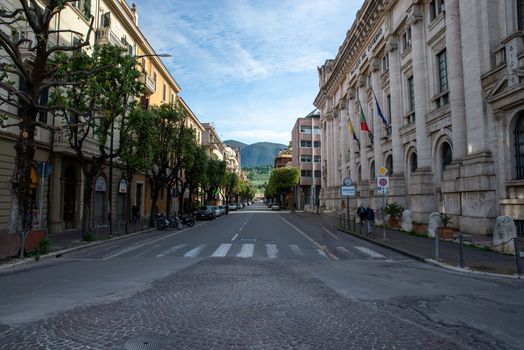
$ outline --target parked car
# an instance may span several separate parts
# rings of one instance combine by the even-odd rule
[[[215,211],[212,205],[204,205],[206,206],[201,206],[198,211],[196,211],[195,215],[196,219],[207,219],[211,220],[215,219],[216,216]]]
[[[233,203],[229,203],[228,206],[229,211],[235,211],[237,209],[235,204]]]
[[[243,204],[239,203],[234,204],[236,205],[236,209],[242,209],[242,205]]]
[[[273,211],[277,211],[281,209],[280,208],[279,204],[275,203],[273,203],[271,207],[272,212]]]
[[[220,210],[220,215],[225,215],[226,213],[226,207],[225,205],[222,205],[218,206]]]
[[[219,207],[220,206],[213,206],[214,211],[215,213],[215,217],[218,217],[222,215],[221,211]]]

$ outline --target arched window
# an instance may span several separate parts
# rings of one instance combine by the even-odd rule
[[[357,179],[357,183],[360,183],[362,181],[362,177],[361,166],[359,166],[358,169]]]
[[[372,161],[370,167],[369,171],[370,177],[370,179],[372,179],[376,178],[375,165],[375,161]]]
[[[452,161],[452,151],[451,146],[448,142],[444,142],[441,147],[441,159],[442,171],[445,170],[446,166],[450,164]]]
[[[393,168],[392,155],[389,155],[386,159],[386,166],[385,166],[388,171],[388,175],[392,175],[393,173]]]
[[[516,173],[517,179],[524,179],[524,113],[521,112],[521,114],[518,119],[515,128],[515,147],[516,169]]]
[[[412,173],[416,171],[418,166],[418,162],[417,155],[416,153],[412,153],[410,157],[410,172]]]

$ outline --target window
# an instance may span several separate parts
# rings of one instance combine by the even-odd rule
[[[430,23],[438,17],[444,12],[444,0],[433,0],[429,3]]]
[[[301,140],[300,143],[300,147],[307,147],[311,148],[312,144],[310,140]]]
[[[516,226],[517,236],[520,237],[524,237],[524,220],[514,220],[515,226]]]
[[[312,130],[312,127],[307,125],[300,125],[300,133],[302,133],[311,134]]]
[[[316,163],[320,163],[321,161],[321,156],[314,156],[314,162]]]
[[[410,123],[415,121],[415,98],[414,93],[415,95],[414,88],[414,84],[413,77],[411,77],[407,79],[408,99],[408,109],[409,114],[407,118],[407,123]]]
[[[313,133],[316,134],[320,134],[320,127],[316,126],[313,128]]]
[[[410,158],[410,172],[412,173],[416,171],[418,166],[418,162],[417,155],[416,153],[413,153]]]
[[[101,21],[103,29],[104,28],[109,28],[111,23],[110,16],[110,12],[103,13]]]
[[[389,124],[391,125],[391,95],[387,95],[386,97],[387,115],[386,117]]]
[[[145,72],[146,72],[146,61],[144,57],[142,58],[141,59],[141,63],[142,71]]]
[[[375,167],[375,161],[372,161],[370,167],[369,173],[370,175],[370,179],[374,179],[376,178]]]
[[[387,52],[383,57],[382,60],[382,71],[383,73],[389,70],[389,57]]]
[[[164,101],[166,101],[166,86],[167,85],[163,84],[163,88],[162,99]]]
[[[409,26],[402,36],[402,51],[405,51],[412,47],[412,44],[411,29]]]
[[[524,112],[522,112],[517,122],[515,129],[515,147],[516,169],[516,175],[517,179],[524,179]]]
[[[442,145],[441,156],[441,160],[442,170],[444,170],[445,169],[447,165],[451,164],[452,160],[452,152],[451,145],[447,142],[446,142]]]
[[[321,176],[321,171],[319,170],[315,170],[314,173],[315,178],[320,178]]]
[[[82,13],[85,18],[90,17],[91,1],[89,0],[77,0],[79,1],[75,1],[71,2],[71,5],[76,8]]]
[[[393,166],[392,155],[389,155],[386,159],[386,161],[385,166],[388,171],[388,176],[392,175],[393,173]]]
[[[301,170],[301,177],[312,177],[312,170]]]
[[[153,74],[153,79],[156,86],[157,78],[157,74],[155,71]]]
[[[520,30],[524,30],[524,0],[517,0],[517,4],[518,22],[518,29]]]
[[[320,148],[321,146],[320,141],[314,141],[314,148]]]
[[[439,90],[439,95],[435,101],[437,109],[449,103],[449,96],[448,92],[449,88],[448,81],[447,62],[446,49],[437,55],[437,62]]]
[[[312,162],[312,158],[311,155],[301,155],[300,160],[300,162],[305,163],[310,163]]]

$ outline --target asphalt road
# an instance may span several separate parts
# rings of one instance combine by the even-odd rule
[[[59,258],[3,270],[0,274],[0,349],[353,349],[393,348],[400,349],[488,349],[523,348],[524,288],[522,281],[460,274],[429,266],[339,232],[330,220],[306,213],[272,212],[259,204],[180,231],[160,231],[139,235],[66,254]]]

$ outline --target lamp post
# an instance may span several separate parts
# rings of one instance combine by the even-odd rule
[[[112,209],[113,199],[113,159],[114,137],[114,124],[115,120],[113,120],[111,126],[110,146],[109,157],[109,179],[108,194],[109,198],[108,203],[108,215],[109,237],[112,237],[112,219],[113,213]],[[144,57],[171,57],[171,54],[144,54],[135,56],[133,57],[137,59]]]

